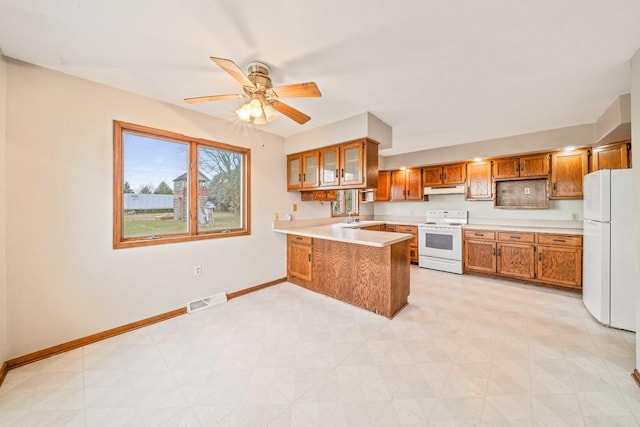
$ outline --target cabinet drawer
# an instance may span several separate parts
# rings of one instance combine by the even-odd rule
[[[386,224],[385,229],[385,231],[390,232],[396,232],[397,230],[397,226],[394,224]]]
[[[526,243],[535,243],[535,234],[531,233],[511,232],[498,232],[498,240],[503,241],[521,242]]]
[[[568,246],[582,246],[582,236],[574,235],[547,234],[546,234],[538,234],[538,243],[543,244],[553,245]]]
[[[295,243],[307,245],[311,245],[312,243],[312,238],[303,236],[293,235],[289,234],[287,238],[288,243]]]
[[[465,230],[464,233],[464,238],[467,239],[474,239],[491,240],[495,240],[497,234],[493,231],[471,230]]]
[[[397,225],[396,228],[396,232],[403,233],[413,234],[417,234],[417,226],[401,225]]]

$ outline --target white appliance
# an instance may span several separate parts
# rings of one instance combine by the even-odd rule
[[[427,212],[426,223],[418,224],[418,241],[419,267],[449,272],[459,274],[463,274],[462,261],[462,226],[467,223],[468,212],[461,210],[431,210]]]
[[[586,308],[597,320],[606,325],[635,332],[635,281],[637,264],[632,199],[632,169],[620,169],[618,170],[601,170],[588,174],[584,178],[584,227],[583,250],[583,301]]]

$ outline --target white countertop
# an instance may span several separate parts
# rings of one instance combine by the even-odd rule
[[[413,234],[391,232],[387,232],[368,230],[362,230],[358,227],[364,227],[378,224],[393,223],[389,221],[364,221],[348,224],[344,223],[340,223],[313,225],[312,224],[295,226],[295,221],[285,222],[279,221],[274,223],[273,231],[286,234],[293,234],[308,237],[370,246],[383,247],[389,246],[399,242],[413,238]]]
[[[556,227],[528,225],[506,225],[484,224],[468,224],[463,226],[463,229],[488,230],[524,232],[548,233],[557,234],[583,235],[583,228],[576,228]]]

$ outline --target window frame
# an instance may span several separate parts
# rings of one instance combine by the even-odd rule
[[[251,202],[250,198],[251,168],[251,149],[205,139],[192,137],[169,131],[153,128],[146,126],[114,120],[113,127],[113,248],[117,249],[220,238],[243,236],[251,234]],[[124,133],[132,133],[152,138],[187,144],[189,160],[188,168],[189,180],[189,218],[188,229],[186,233],[162,235],[153,237],[148,236],[134,237],[124,237],[124,143]],[[199,146],[238,153],[242,156],[242,175],[241,190],[242,206],[241,211],[242,227],[238,229],[226,230],[214,230],[198,231],[198,209],[193,207],[198,205],[198,176],[199,166],[198,151]]]
[[[331,203],[331,217],[345,217],[349,216],[349,212],[346,212],[346,191],[352,192],[353,196],[352,203],[356,203],[356,210],[352,212],[351,216],[359,216],[360,201],[359,198],[359,189],[341,189],[336,191],[338,192],[338,196],[339,200],[333,201]],[[334,213],[334,207],[336,203],[341,203],[341,209],[339,213]],[[339,195],[342,191],[342,200]]]

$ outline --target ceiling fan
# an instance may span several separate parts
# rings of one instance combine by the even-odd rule
[[[215,57],[209,57],[213,61],[242,85],[244,93],[186,98],[185,101],[190,104],[195,103],[242,98],[251,98],[248,102],[236,111],[241,120],[258,124],[268,123],[277,117],[278,112],[301,124],[307,123],[311,117],[292,107],[280,101],[279,98],[298,97],[320,97],[321,94],[315,82],[301,83],[277,87],[273,87],[269,74],[271,69],[263,62],[251,62],[248,66],[248,74],[245,74],[232,60]]]

